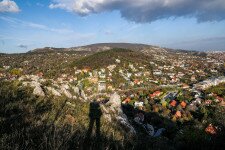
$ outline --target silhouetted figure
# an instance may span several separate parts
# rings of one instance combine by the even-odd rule
[[[87,134],[87,137],[90,137],[91,136],[94,124],[95,122],[96,124],[96,136],[99,137],[100,137],[100,120],[102,113],[100,106],[100,103],[95,100],[94,101],[90,103],[89,116],[90,120],[89,127]]]

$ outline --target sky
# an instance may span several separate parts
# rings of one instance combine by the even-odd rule
[[[190,50],[221,50],[225,51],[225,0],[0,0],[0,53],[22,53],[36,48],[49,47],[73,47],[96,43],[117,42],[136,43],[140,43],[170,48]]]

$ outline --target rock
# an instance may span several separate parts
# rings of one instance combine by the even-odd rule
[[[24,75],[23,77],[22,75],[21,78],[20,76],[18,80],[20,81],[24,81],[25,79]]]
[[[81,94],[79,92],[79,88],[77,87],[72,87],[73,91],[74,89],[75,94],[79,94],[77,95]]]
[[[40,83],[36,81],[32,81],[30,84],[31,87],[35,87],[34,88],[33,94],[36,95],[41,96],[45,96],[45,94],[42,88],[41,89],[41,84]]]
[[[102,110],[104,113],[103,112],[105,119],[106,119],[110,122],[115,119],[113,119],[114,117],[117,122],[119,124],[129,133],[133,135],[137,133],[136,132],[132,125],[129,122],[127,116],[123,113],[121,105],[121,101],[120,97],[117,93],[113,93],[115,94],[112,94],[109,100],[104,107],[102,104]]]
[[[108,103],[106,103],[110,105],[110,108],[118,110],[122,109],[121,108],[121,101],[120,96],[116,93],[115,93],[112,95],[111,96]]]
[[[68,91],[69,87],[67,84],[65,84],[61,86],[61,93],[63,93],[66,97],[71,98],[73,97],[71,93]]]
[[[65,89],[64,88],[63,93],[64,93],[66,97],[71,98],[73,97],[71,93]]]
[[[37,81],[33,81],[31,82],[30,83],[31,88],[32,87],[36,87],[42,85]]]
[[[34,75],[30,75],[30,79],[37,82],[39,78],[38,76]]]
[[[53,94],[55,96],[61,96],[61,94],[55,89],[51,87],[47,87],[47,90]]]
[[[146,126],[147,131],[150,136],[153,136],[155,131],[154,132],[154,127],[152,125],[148,124]]]
[[[72,87],[73,90],[75,94],[79,95],[77,96],[85,100],[86,102],[87,98],[87,97],[83,90],[80,90],[79,87]],[[77,98],[77,97],[76,96],[76,98]]]
[[[68,90],[69,90],[69,85],[65,84],[64,84],[60,86],[62,87],[61,88]]]
[[[86,102],[87,98],[83,90],[81,92],[81,96]]]
[[[36,95],[41,96],[45,96],[45,94],[40,86],[36,86],[34,89],[33,94]]]
[[[75,108],[76,105],[71,103],[72,102],[66,102],[66,104]]]
[[[22,82],[23,87],[24,86],[28,86],[29,84],[29,82]]]
[[[156,132],[155,131],[154,137],[158,137],[162,135],[161,134],[167,129],[163,128],[158,129]]]

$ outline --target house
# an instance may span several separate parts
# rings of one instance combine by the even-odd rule
[[[117,62],[115,63],[120,63],[122,61],[118,59],[114,60]]]
[[[142,102],[135,102],[134,104],[134,108],[138,108],[142,110],[143,108],[144,103]]]
[[[171,83],[174,83],[179,82],[179,78],[178,78],[175,76],[171,79]]]
[[[90,67],[86,67],[82,69],[82,72],[86,73],[90,71],[92,69]]]
[[[191,87],[187,84],[183,84],[182,87],[184,89],[189,89]]]
[[[111,72],[116,68],[116,65],[110,65],[106,68]]]
[[[98,82],[98,78],[96,77],[89,77],[88,80],[92,83],[96,84]]]
[[[41,78],[43,77],[43,72],[38,72],[37,75],[40,79]]]
[[[116,89],[115,88],[114,89],[112,85],[108,85],[107,89],[112,91]]]
[[[122,103],[125,104],[129,103],[131,100],[128,96]]]
[[[92,73],[94,77],[98,77],[98,71],[97,70],[93,70]]]
[[[154,93],[149,95],[151,97],[149,98],[154,98],[160,96],[161,94],[161,92],[159,91],[155,91]]]
[[[132,75],[132,73],[127,73],[127,77],[130,78]]]
[[[216,99],[217,102],[221,102],[224,101],[224,98],[217,96]]]
[[[162,75],[162,71],[160,70],[154,70],[153,73],[153,75]]]
[[[6,70],[10,68],[10,66],[4,66],[2,67]]]
[[[78,69],[78,70],[75,71],[75,75],[76,75],[82,72],[82,71]]]
[[[133,64],[129,64],[129,68],[133,70],[134,72],[136,70]]]
[[[142,76],[142,72],[138,72],[138,73],[133,74],[138,77],[141,77]]]
[[[104,73],[105,73],[105,68],[101,68],[101,72]]]
[[[106,90],[106,82],[104,81],[98,81],[98,91],[101,92]]]
[[[217,73],[218,71],[214,69],[209,70],[213,73]]]
[[[104,79],[106,78],[106,74],[101,74],[103,73],[99,74],[99,78]]]
[[[176,100],[172,100],[170,103],[170,106],[175,107],[177,104]]]
[[[150,72],[149,71],[145,71],[144,74],[144,76],[150,76]]]
[[[193,82],[197,81],[195,76],[193,74],[191,77],[191,81]]]
[[[138,79],[135,79],[134,82],[134,84],[138,84],[139,86],[140,82]]]

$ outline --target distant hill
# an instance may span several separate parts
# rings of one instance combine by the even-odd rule
[[[29,53],[34,52],[54,52],[71,51],[83,51],[96,52],[109,50],[113,48],[118,48],[127,49],[136,50],[151,49],[155,49],[159,50],[161,49],[165,50],[169,50],[169,49],[157,47],[157,46],[148,45],[144,44],[126,43],[97,43],[99,44],[94,44],[83,46],[74,47],[68,48],[58,48],[50,47],[40,48],[29,51]]]
[[[116,48],[129,49],[136,50],[140,50],[146,48],[150,48],[155,47],[157,46],[153,46],[144,44],[128,43],[96,43],[98,44],[93,44],[79,47],[69,48],[74,50],[81,49],[97,50],[100,48],[104,50],[105,49]]]
[[[58,52],[63,51],[67,50],[65,49],[67,48],[59,48],[49,47],[46,47],[42,48],[38,48],[27,52],[30,53],[37,53],[50,52],[55,52],[60,51]]]

